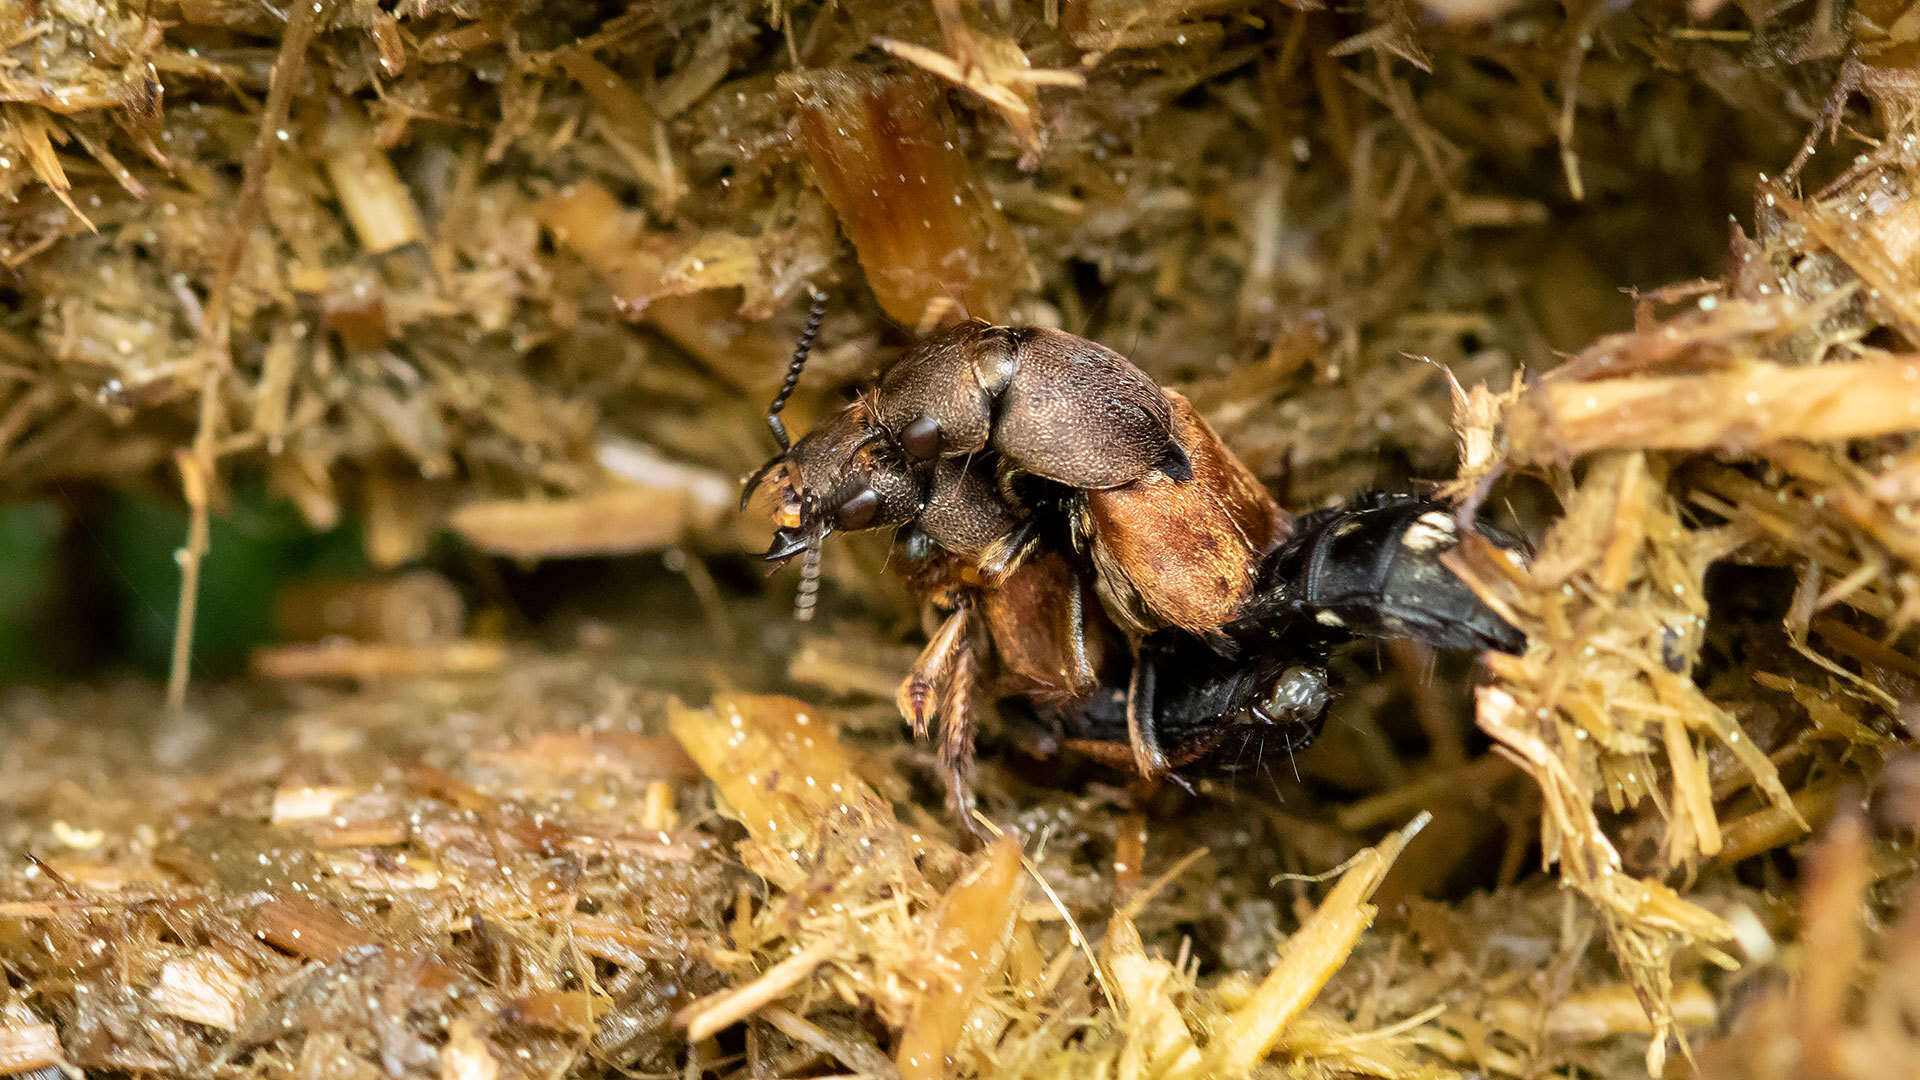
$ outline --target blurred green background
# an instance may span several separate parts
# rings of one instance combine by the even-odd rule
[[[165,675],[172,646],[181,573],[179,555],[187,535],[188,515],[176,499],[123,492],[73,491],[62,498],[0,507],[0,685],[76,676],[103,669],[129,669],[158,678]],[[259,482],[237,486],[230,508],[210,521],[210,550],[202,569],[193,663],[195,675],[218,677],[243,670],[250,650],[273,637],[273,602],[280,583],[299,576],[355,576],[368,571],[357,529],[350,524],[322,534],[307,529],[289,503],[269,497]]]

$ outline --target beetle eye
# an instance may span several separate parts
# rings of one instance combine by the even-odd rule
[[[838,527],[845,530],[857,530],[865,527],[873,521],[877,514],[880,502],[878,494],[871,488],[864,488],[842,502],[835,511],[835,520]]]
[[[899,437],[901,446],[915,459],[928,460],[939,455],[942,444],[942,436],[938,423],[933,417],[923,414],[903,428]]]

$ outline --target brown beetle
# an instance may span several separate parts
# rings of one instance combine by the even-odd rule
[[[1009,475],[1027,475],[1072,489],[1106,489],[1128,484],[1157,471],[1174,481],[1191,478],[1191,469],[1174,438],[1172,410],[1162,388],[1116,352],[1062,331],[964,322],[924,338],[882,374],[877,386],[798,442],[791,444],[779,415],[805,362],[822,308],[817,300],[783,386],[767,416],[781,451],[749,480],[742,506],[761,483],[778,473],[777,535],[766,557],[776,562],[817,548],[830,532],[902,526],[912,521],[941,548],[978,559],[992,555],[1009,567],[1031,538],[994,492]]]
[[[765,483],[775,491],[777,531],[767,559],[807,558],[799,604],[802,618],[812,612],[819,546],[831,532],[896,527],[910,582],[925,615],[930,640],[898,694],[899,709],[920,738],[941,727],[940,755],[964,823],[978,693],[1024,699],[1076,747],[1151,779],[1221,757],[1224,748],[1256,761],[1270,738],[1290,748],[1310,740],[1326,701],[1324,663],[1339,641],[1359,636],[1415,636],[1442,646],[1517,648],[1517,636],[1439,565],[1456,536],[1437,532],[1435,504],[1400,497],[1293,521],[1188,403],[1111,350],[1059,330],[966,322],[925,338],[882,374],[876,386],[797,442],[790,444],[778,415],[797,380],[820,316],[819,301],[767,418],[782,451],[750,478],[742,504]]]
[[[803,619],[813,610],[819,545],[834,531],[901,528],[915,593],[932,619],[930,642],[898,696],[902,714],[922,737],[942,718],[942,757],[958,791],[969,764],[976,684],[994,656],[992,692],[1059,708],[1085,698],[1109,677],[1127,640],[1169,626],[1198,632],[1223,623],[1252,590],[1261,560],[1284,536],[1285,515],[1186,401],[1107,348],[1057,329],[964,322],[925,338],[882,374],[876,387],[791,444],[778,416],[806,359],[820,311],[817,301],[784,385],[769,410],[769,424],[783,450],[749,479],[742,505],[764,484],[774,490],[776,533],[766,559],[806,558],[798,611]]]

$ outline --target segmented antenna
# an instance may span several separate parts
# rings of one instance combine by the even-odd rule
[[[821,550],[818,542],[807,545],[802,558],[801,578],[796,596],[795,619],[802,622],[810,621],[814,614],[821,577]]]
[[[787,401],[795,390],[826,309],[827,295],[817,291],[812,294],[812,302],[804,328],[799,338],[783,384],[768,408],[766,420],[780,449],[784,451],[790,448],[791,442],[787,431],[779,416]]]

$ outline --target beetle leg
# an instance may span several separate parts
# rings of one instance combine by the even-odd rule
[[[1112,767],[1130,770],[1152,780],[1165,780],[1191,791],[1183,777],[1230,774],[1259,766],[1264,752],[1304,750],[1319,732],[1331,694],[1323,651],[1310,621],[1300,629],[1307,637],[1279,633],[1283,628],[1270,624],[1258,651],[1242,650],[1233,642],[1204,639],[1173,630],[1159,632],[1140,642],[1133,675],[1126,686],[1105,686],[1059,713],[1067,746]]]
[[[1137,653],[1129,683],[1126,712],[1129,744],[1132,750],[1136,769],[1143,778],[1154,778],[1171,772],[1167,758],[1159,744],[1158,727],[1154,717],[1155,693],[1157,678],[1153,663],[1145,654]]]
[[[979,559],[980,573],[990,581],[997,580],[1011,571],[1032,549],[1038,540],[1038,525],[1031,517],[1015,525],[1012,530],[989,544]]]
[[[897,692],[896,704],[901,714],[909,723],[917,740],[929,737],[932,717],[942,711],[942,699],[952,697],[947,685],[958,658],[968,652],[969,608],[962,606],[955,609],[934,633]]]
[[[941,712],[942,734],[938,755],[946,780],[951,811],[955,820],[970,833],[977,835],[978,829],[972,818],[973,794],[971,783],[975,763],[973,736],[975,726],[973,708],[976,668],[975,652],[964,643],[958,650]]]

